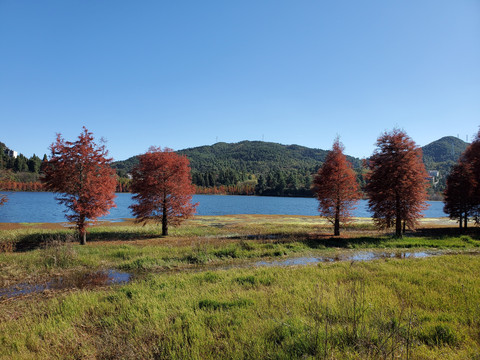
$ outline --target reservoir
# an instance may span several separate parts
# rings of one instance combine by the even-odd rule
[[[318,216],[318,201],[314,198],[276,197],[223,195],[194,195],[193,202],[198,203],[197,210],[197,215],[222,215],[245,214],[286,215]],[[66,221],[64,214],[64,205],[59,205],[55,199],[55,194],[48,192],[1,192],[8,195],[9,200],[4,206],[0,207],[0,222],[22,223],[27,222],[62,222]],[[128,193],[117,193],[115,201],[117,207],[110,210],[110,214],[99,219],[102,220],[119,221],[125,218],[133,218],[129,207],[132,203],[132,195]],[[430,218],[445,217],[446,215],[443,211],[443,203],[437,201],[427,202],[430,206],[424,213],[425,217]],[[359,217],[370,217],[367,200],[360,200],[352,216]]]

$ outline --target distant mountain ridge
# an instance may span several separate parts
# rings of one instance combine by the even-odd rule
[[[432,165],[436,163],[451,162],[456,162],[460,156],[465,150],[469,144],[466,142],[456,137],[450,136],[446,136],[427,145],[422,148],[423,154],[424,162],[427,166]]]
[[[299,145],[284,145],[272,142],[254,141],[242,141],[237,143],[219,143],[180,150],[179,154],[185,155],[189,158],[192,170],[192,179],[194,183],[202,188],[212,188],[222,186],[230,187],[239,193],[252,193],[254,186],[256,194],[291,196],[311,196],[310,188],[313,175],[323,163],[329,150],[311,148]],[[445,185],[446,176],[449,172],[451,167],[469,144],[451,135],[437,140],[423,147],[423,159],[427,170],[439,170],[439,175],[434,180],[435,187],[430,190],[436,193],[441,192]],[[14,170],[4,176],[13,176],[20,181],[36,181],[42,160],[34,155],[30,160],[19,154],[17,158],[10,157],[4,151],[8,147],[0,141],[0,170]],[[117,161],[112,164],[121,178],[125,178],[132,169],[138,162],[137,155],[123,161]],[[351,156],[347,156],[357,173],[357,178],[362,186],[365,182],[362,173],[362,160]],[[29,172],[34,175],[28,177]]]
[[[190,161],[192,171],[205,172],[215,172],[221,169],[229,168],[229,169],[246,173],[259,174],[265,174],[273,169],[285,171],[286,170],[307,171],[307,169],[315,169],[324,161],[328,153],[328,150],[310,148],[298,145],[285,145],[271,142],[255,141],[242,141],[237,143],[228,143],[220,142],[212,145],[208,145],[184,149],[178,151],[179,154],[186,155]],[[123,161],[118,161],[113,163],[114,168],[128,172],[138,161],[135,156]],[[348,158],[356,169],[361,167],[361,159],[349,156]]]
[[[318,149],[297,145],[285,145],[271,142],[255,141],[243,141],[236,143],[227,143],[221,142],[211,145],[207,145],[179,150],[179,154],[186,155],[190,161],[192,170],[202,172],[215,171],[220,167],[228,166],[234,170],[250,173],[266,173],[273,168],[282,170],[295,169],[318,168],[324,161],[329,150]],[[445,136],[422,147],[424,161],[427,167],[435,166],[439,163],[446,163],[456,162],[460,155],[468,146],[467,142],[452,136]],[[113,162],[113,167],[118,170],[130,172],[133,166],[138,163],[138,157],[134,156],[126,160]],[[348,160],[352,162],[354,168],[360,168],[362,163],[361,159],[347,155]]]

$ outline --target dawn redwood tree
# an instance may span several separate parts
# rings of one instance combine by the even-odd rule
[[[385,133],[377,139],[377,148],[372,155],[365,163],[367,169],[365,190],[369,198],[369,207],[372,212],[375,223],[381,228],[388,228],[395,224],[396,236],[401,237],[405,227],[414,228],[418,218],[423,216],[422,211],[427,208],[426,201],[427,175],[423,162],[421,149],[409,138],[405,132],[395,128],[391,133]]]
[[[467,148],[461,156],[459,161],[468,164],[471,171],[473,191],[471,200],[473,204],[472,214],[477,225],[480,223],[480,130],[471,144]]]
[[[50,147],[51,152],[50,159],[43,164],[44,180],[47,189],[59,194],[56,199],[67,207],[66,216],[68,220],[75,223],[80,236],[80,241],[82,245],[86,244],[86,236],[87,220],[93,220],[108,213],[110,208],[115,206],[114,200],[115,196],[116,178],[115,172],[110,166],[112,159],[107,157],[108,153],[104,145],[99,145],[94,142],[93,134],[84,127],[76,142],[65,141],[58,133],[56,140]]]
[[[477,183],[473,175],[472,164],[464,161],[461,157],[458,163],[453,166],[446,180],[446,188],[444,192],[444,211],[448,214],[451,219],[458,219],[460,229],[467,228],[468,218],[474,214],[475,207],[475,190],[477,187]]]
[[[183,220],[193,215],[197,204],[191,204],[192,196],[195,191],[195,187],[192,183],[189,161],[185,156],[178,155],[170,148],[151,147],[147,153],[139,156],[139,163],[132,171],[131,192],[135,194],[132,198],[139,203],[130,206],[134,215],[140,223],[150,220],[162,222],[162,235],[168,235],[168,224],[177,225]]]
[[[324,163],[316,175],[313,182],[313,189],[319,202],[319,212],[331,222],[334,226],[334,236],[340,235],[340,223],[345,223],[349,221],[351,217],[351,212],[355,207],[355,205],[361,196],[359,186],[356,180],[356,175],[352,168],[351,164],[343,153],[344,148],[337,137],[334,143],[332,149],[328,154]]]
[[[478,226],[480,218],[480,131],[472,143],[466,149],[459,159],[456,165],[453,166],[450,173],[447,178],[447,186],[444,193],[444,211],[449,214],[450,218],[459,220],[460,229],[462,229],[462,221],[464,228],[467,228],[468,218],[473,217]]]

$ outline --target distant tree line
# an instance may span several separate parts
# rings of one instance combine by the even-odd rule
[[[28,172],[36,174],[39,174],[41,170],[42,161],[39,157],[34,154],[29,158],[26,157],[22,154],[20,154],[15,158],[7,154],[8,148],[2,143],[0,143],[0,170],[11,170],[15,172]],[[46,160],[46,155],[44,155],[42,160]]]
[[[42,162],[46,161],[47,157],[45,154],[41,160],[37,155],[33,154],[29,159],[22,154],[18,154],[17,157],[9,156],[7,152],[9,150],[4,144],[0,142],[0,190],[9,191],[43,191],[44,187],[40,182],[40,177],[42,173]]]

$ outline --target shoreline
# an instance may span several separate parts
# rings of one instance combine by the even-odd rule
[[[230,220],[233,221],[266,220],[281,223],[286,222],[290,219],[296,221],[302,220],[309,223],[316,224],[324,226],[329,224],[328,220],[319,216],[307,215],[293,215],[259,214],[235,214],[231,215],[196,215],[191,218],[186,220],[184,224],[194,224],[203,220],[207,220],[212,221],[216,219],[220,221]],[[27,229],[67,229],[75,226],[73,223],[63,221],[61,222],[0,222],[0,230]],[[120,218],[118,219],[98,220],[94,222],[89,222],[88,227],[99,227],[104,226],[108,227],[115,226],[142,226],[142,223],[136,223],[134,218]],[[458,227],[458,222],[447,217],[436,217],[434,218],[423,218],[419,219],[419,229],[427,226],[444,227]],[[366,224],[373,225],[373,219],[370,217],[353,217],[351,224],[355,225],[362,224]],[[149,224],[155,224],[153,221]]]

